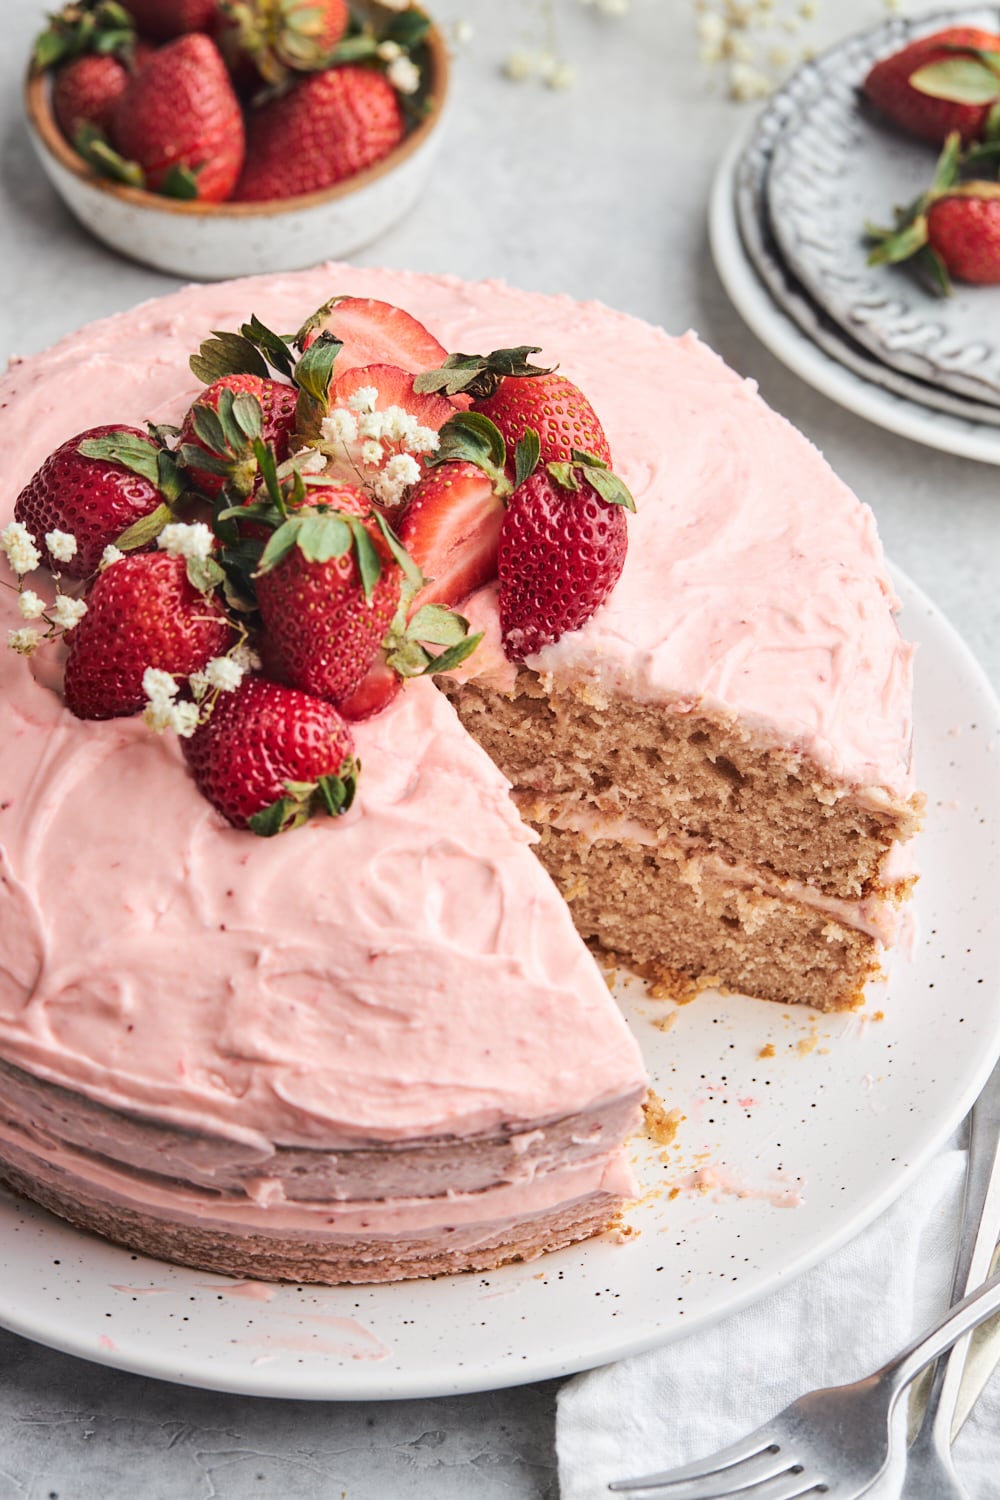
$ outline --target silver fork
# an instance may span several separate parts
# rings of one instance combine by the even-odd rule
[[[1000,1068],[998,1064],[975,1104],[970,1119],[967,1168],[960,1237],[953,1278],[952,1299],[956,1299],[983,1280],[989,1272],[1000,1229]],[[967,1500],[967,1493],[953,1467],[951,1447],[956,1406],[963,1377],[967,1347],[960,1339],[935,1368],[919,1430],[908,1449],[901,1493],[905,1500]]]
[[[1000,1272],[942,1316],[922,1335],[876,1372],[854,1383],[807,1393],[747,1437],[700,1461],[656,1474],[612,1482],[608,1488],[615,1492],[657,1493],[667,1500],[795,1500],[820,1493],[828,1500],[855,1500],[871,1487],[888,1466],[891,1454],[893,1411],[901,1394],[918,1373],[964,1335],[1000,1309]]]

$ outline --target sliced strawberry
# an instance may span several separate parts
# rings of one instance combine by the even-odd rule
[[[332,333],[344,346],[337,358],[337,369],[343,371],[360,365],[391,364],[413,373],[441,366],[448,353],[419,321],[402,309],[376,299],[343,296],[332,299],[307,321],[299,335],[300,346],[305,350],[323,330]]]
[[[375,408],[379,412],[395,406],[408,411],[420,425],[437,430],[455,414],[455,407],[445,398],[435,394],[420,394],[414,391],[414,376],[404,368],[389,364],[378,363],[350,368],[334,380],[330,392],[330,408],[347,407],[350,398],[363,388],[374,388],[377,393]]]
[[[397,696],[402,684],[402,678],[387,663],[385,651],[380,649],[363,679],[354,690],[339,702],[338,709],[343,718],[350,721],[359,721],[367,719],[382,711]]]
[[[428,582],[414,598],[411,612],[430,602],[455,607],[474,591],[497,576],[498,545],[505,509],[490,477],[472,461],[445,463],[431,470],[416,484],[397,534]]]

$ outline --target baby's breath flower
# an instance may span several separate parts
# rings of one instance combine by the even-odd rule
[[[363,439],[380,439],[385,433],[386,426],[385,419],[385,414],[377,411],[361,413],[357,423],[357,434]]]
[[[378,390],[372,386],[364,386],[359,388],[348,397],[347,405],[353,412],[360,413],[374,411],[378,396]]]
[[[402,49],[397,42],[390,40],[385,40],[378,45],[376,49],[377,56],[384,61],[392,61],[402,55]]]
[[[8,634],[8,646],[20,655],[29,656],[35,651],[40,643],[39,631],[30,627],[25,627],[18,629],[10,630]]]
[[[159,699],[148,702],[142,716],[144,724],[155,733],[161,733],[172,726],[173,705],[168,700]]]
[[[45,543],[52,558],[57,561],[68,562],[77,554],[77,541],[74,534],[57,529],[53,530],[45,534]]]
[[[321,436],[326,442],[348,444],[356,440],[358,433],[358,425],[353,413],[343,408],[336,408],[321,422]]]
[[[405,445],[416,428],[416,419],[408,411],[398,406],[389,406],[383,413],[379,414],[382,418],[382,436],[389,442],[401,443]]]
[[[561,90],[571,87],[576,81],[576,69],[570,64],[564,61],[553,60],[546,68],[544,72],[544,80],[549,87],[555,90]]]
[[[520,82],[535,76],[539,70],[539,62],[538,55],[524,49],[515,49],[507,56],[504,66],[504,72],[509,79]]]
[[[384,453],[382,443],[375,439],[368,439],[362,444],[360,456],[363,463],[368,466],[375,466],[381,463]]]
[[[196,671],[188,676],[188,685],[196,701],[200,702],[208,692],[210,685],[206,673],[202,671]]]
[[[421,470],[415,459],[410,454],[397,454],[391,458],[372,483],[377,499],[388,505],[395,505],[400,503],[404,496],[405,490],[420,477]]]
[[[83,617],[87,611],[87,602],[82,599],[77,599],[65,594],[58,593],[51,616],[54,624],[62,630],[71,630]]]
[[[32,590],[25,590],[19,594],[18,603],[19,611],[25,619],[36,619],[41,617],[45,612],[47,606],[42,598]]]
[[[35,538],[20,521],[11,521],[0,534],[0,548],[5,554],[12,570],[20,576],[36,569],[41,561],[41,554],[35,544]]]
[[[230,653],[231,660],[238,664],[246,672],[259,670],[262,665],[261,659],[245,639],[239,643]]]
[[[188,701],[184,701],[173,706],[170,725],[180,737],[187,738],[192,736],[198,727],[200,720],[200,711],[197,704]]]
[[[244,667],[228,655],[211,659],[205,669],[205,677],[210,687],[225,692],[235,691],[239,686],[245,673]]]
[[[208,525],[202,522],[192,524],[180,523],[171,523],[164,527],[157,537],[158,546],[170,555],[193,559],[207,559],[211,554],[213,547],[213,535]]]
[[[322,472],[326,466],[326,457],[316,449],[304,447],[294,455],[294,463],[301,473],[306,474]]]
[[[102,570],[122,560],[126,555],[113,544],[108,544],[104,549],[100,561],[100,567]]]
[[[389,81],[398,92],[407,95],[415,93],[420,86],[420,70],[410,57],[401,54],[390,62],[386,70],[386,75]]]
[[[440,445],[439,433],[435,429],[417,426],[410,436],[406,446],[410,453],[419,454],[436,451]]]
[[[452,33],[455,42],[460,45],[466,44],[472,39],[475,29],[471,22],[466,19],[460,19],[453,24]]]
[[[747,63],[735,62],[730,69],[729,82],[730,95],[735,100],[745,102],[766,97],[772,90],[772,83],[766,76]]]
[[[168,702],[178,694],[178,685],[174,678],[167,672],[154,667],[147,667],[144,672],[142,680],[143,693],[151,704]]]

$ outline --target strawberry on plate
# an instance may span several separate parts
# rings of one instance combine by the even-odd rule
[[[267,837],[300,825],[315,813],[342,814],[352,805],[358,771],[350,730],[332,705],[306,693],[256,676],[247,676],[235,691],[221,694],[207,719],[182,744],[185,758],[201,794],[233,825]]]
[[[537,469],[515,489],[501,527],[498,558],[500,630],[505,653],[511,661],[519,661],[583,625],[609,596],[622,571],[627,549],[625,510],[636,508],[629,492],[604,464],[583,452],[574,452],[569,462],[556,462]]]
[[[168,481],[169,463],[161,469],[161,446],[137,428],[106,425],[88,429],[63,443],[43,463],[18,495],[13,515],[34,535],[45,565],[71,578],[85,578],[96,570],[106,546],[117,543],[125,530],[164,507],[164,519],[168,519],[165,507],[177,491]],[[76,539],[76,554],[67,561],[53,562],[45,545],[44,536],[55,529],[70,534]],[[167,484],[170,495],[165,494],[160,484]]]
[[[141,169],[147,189],[216,203],[229,197],[242,169],[244,156],[244,126],[242,112],[221,56],[213,41],[202,33],[188,33],[156,51],[130,83],[117,105],[114,120],[114,145],[122,158]]]
[[[236,635],[218,599],[191,584],[185,559],[162,552],[129,555],[109,566],[97,578],[86,596],[87,612],[66,638],[69,646],[65,675],[65,701],[70,711],[80,719],[105,719],[135,714],[145,707],[143,677],[148,667],[158,668],[180,681],[203,669],[208,661],[227,652]]]
[[[301,507],[275,531],[262,556],[256,577],[257,597],[263,624],[285,679],[290,685],[335,703],[351,694],[363,679],[388,632],[400,602],[403,572],[376,520],[370,519],[371,502],[362,491],[348,486],[310,487],[308,505]]]
[[[520,346],[483,356],[452,354],[440,368],[422,373],[416,377],[416,391],[424,393],[437,392],[451,396],[463,393],[472,397],[472,409],[489,418],[503,435],[511,465],[518,442],[531,430],[539,437],[541,463],[570,460],[573,450],[591,453],[607,465],[611,464],[610,447],[594,408],[576,385],[556,371],[528,364],[527,357],[540,351],[535,346]]]
[[[245,169],[232,196],[237,201],[266,201],[314,192],[330,187],[383,159],[403,138],[406,125],[396,92],[384,75],[376,69],[346,64],[304,76],[285,93],[253,111],[248,125]]]
[[[958,131],[950,135],[941,154],[931,187],[906,210],[898,211],[893,229],[867,225],[867,234],[876,243],[868,258],[870,264],[896,264],[911,260],[936,293],[947,295],[951,292],[951,278],[977,284],[1000,284],[1000,183],[983,180],[959,180],[962,159]]]
[[[919,39],[874,65],[862,85],[866,97],[896,124],[915,136],[939,144],[953,131],[958,131],[964,143],[983,138],[988,132],[991,117],[1000,98],[1000,36],[978,28],[953,26]]]
[[[390,364],[413,374],[440,366],[447,357],[447,351],[417,319],[403,309],[376,299],[340,296],[333,298],[310,317],[299,331],[296,342],[304,350],[324,331],[333,335],[343,346],[337,358],[337,369],[342,372],[357,366]]]

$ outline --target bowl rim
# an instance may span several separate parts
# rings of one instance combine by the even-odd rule
[[[25,79],[24,100],[27,119],[40,144],[57,163],[87,186],[140,209],[197,218],[242,219],[274,217],[346,199],[388,174],[418,152],[441,122],[449,92],[451,59],[441,29],[433,22],[426,35],[431,75],[431,109],[392,151],[369,167],[327,188],[283,198],[249,202],[203,203],[199,201],[177,199],[122,184],[99,174],[76,152],[57,127],[51,104],[51,70],[38,70],[30,66]]]

